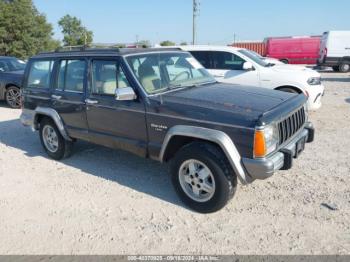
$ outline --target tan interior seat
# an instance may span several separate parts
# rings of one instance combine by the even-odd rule
[[[139,69],[138,71],[139,73],[139,79],[142,85],[146,90],[147,92],[152,93],[153,91],[161,88],[161,81],[159,77],[156,74],[154,70],[151,65],[146,62],[147,63],[142,64]]]

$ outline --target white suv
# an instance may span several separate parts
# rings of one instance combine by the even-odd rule
[[[305,67],[281,64],[276,64],[270,63],[261,59],[246,49],[221,46],[179,46],[178,48],[189,52],[215,77],[217,81],[227,83],[249,85],[289,92],[300,93],[304,93],[308,98],[308,109],[315,110],[321,107],[321,99],[324,93],[324,87],[321,83],[321,75],[317,72],[311,69]]]

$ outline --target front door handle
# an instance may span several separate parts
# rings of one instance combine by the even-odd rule
[[[85,101],[86,103],[91,105],[92,104],[98,104],[99,102],[100,101],[90,99],[86,99]]]
[[[50,96],[54,99],[59,100],[63,97],[62,96],[54,95]]]

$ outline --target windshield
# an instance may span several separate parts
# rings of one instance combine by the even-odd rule
[[[155,94],[174,89],[216,82],[214,78],[209,74],[197,60],[187,53],[175,52],[177,53],[164,53],[146,54],[134,55],[127,57],[127,61],[140,83],[148,94]]]
[[[265,67],[269,66],[269,63],[265,62],[260,56],[260,55],[252,53],[252,51],[244,49],[242,49],[237,52],[239,52],[245,56],[249,58],[255,62],[256,63],[260,65]]]
[[[26,65],[27,64],[23,61],[15,58],[7,58],[5,59],[1,59],[0,62],[0,71],[3,72],[15,71],[24,70]]]

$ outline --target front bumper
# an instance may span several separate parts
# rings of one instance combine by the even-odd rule
[[[324,95],[325,89],[323,85],[319,85],[315,86],[308,86],[310,87],[306,89],[308,93],[309,97],[308,98],[308,109],[311,110],[315,110],[319,109],[322,105],[322,98]]]
[[[248,174],[253,180],[260,179],[265,179],[273,175],[276,171],[281,170],[287,170],[292,167],[293,159],[298,157],[304,148],[300,148],[298,142],[303,140],[307,143],[311,143],[314,139],[314,135],[315,131],[311,123],[307,123],[302,131],[296,136],[286,145],[277,152],[272,155],[262,159],[258,159],[242,158],[242,162],[244,167]]]

